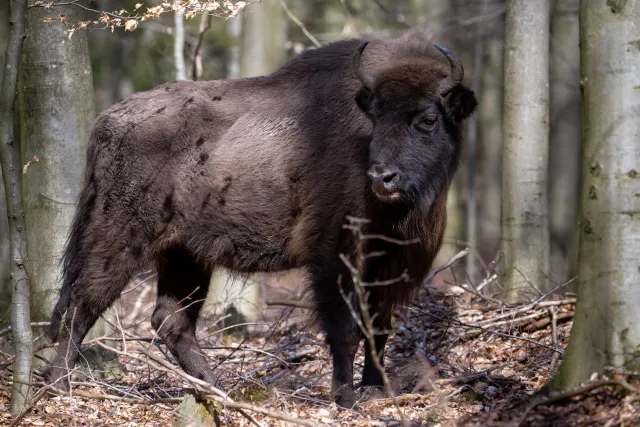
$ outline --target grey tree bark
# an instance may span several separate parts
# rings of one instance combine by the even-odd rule
[[[242,40],[243,18],[237,16],[228,20],[226,25],[228,34],[231,41],[230,43],[227,70],[227,78],[240,78],[240,72],[241,50]]]
[[[14,135],[14,108],[16,97],[21,53],[25,36],[25,21],[27,0],[15,0],[12,4],[9,25],[9,37],[6,48],[4,74],[0,91],[0,159],[3,180],[7,197],[7,211],[10,235],[11,255],[11,275],[12,299],[11,322],[15,356],[10,407],[12,413],[19,413],[29,397],[29,388],[27,384],[31,382],[32,354],[32,335],[30,315],[30,283],[24,263],[27,250],[21,180],[20,148],[16,143]]]
[[[274,0],[254,4],[248,9],[242,26],[243,36],[243,42],[240,66],[240,76],[245,77],[250,77],[268,74],[278,68],[285,61],[285,46],[288,23],[286,16],[279,2]]]
[[[556,0],[551,19],[550,68],[551,87],[549,169],[549,210],[551,255],[550,262],[550,276],[553,282],[559,284],[566,282],[569,278],[576,248],[574,242],[577,215],[579,186],[579,164],[581,132],[580,128],[581,116],[579,26],[578,17],[579,0]]]
[[[24,203],[27,231],[28,259],[25,263],[31,282],[33,321],[48,321],[58,296],[60,284],[60,258],[67,238],[84,172],[88,139],[95,112],[92,72],[85,31],[78,31],[69,39],[57,15],[63,13],[70,19],[80,19],[77,7],[59,6],[55,8],[30,8],[26,23],[26,36],[20,79],[20,97],[21,135],[23,163],[28,163],[35,155],[40,161],[31,164],[23,175]],[[100,320],[92,329],[90,337],[110,333],[110,329]],[[54,22],[45,24],[41,21],[50,16]],[[42,355],[47,359],[50,353],[46,352]]]
[[[184,16],[174,12],[174,44],[173,49],[175,72],[175,80],[186,80],[186,70],[184,54],[185,41],[184,24]]]
[[[640,368],[640,243],[640,91],[640,0],[614,1],[582,0],[580,7],[581,70],[583,86],[583,144],[581,164],[581,175],[577,304],[572,332],[560,370],[553,382],[555,388],[570,388],[589,378],[595,372],[602,373],[606,366],[636,370]]]
[[[478,190],[477,223],[477,237],[479,254],[487,262],[496,258],[500,243],[500,228],[502,177],[503,126],[504,50],[504,17],[500,16],[485,23],[485,30],[493,30],[486,35],[484,64],[482,78],[482,90],[479,97],[479,108],[477,113],[478,129],[478,164],[476,181]]]
[[[6,195],[4,190],[4,186],[0,186],[0,326],[4,323],[6,318],[5,315],[8,311],[10,307],[11,294],[10,273],[9,275],[10,262],[9,251],[10,253],[9,230],[7,216]],[[0,25],[0,46],[6,46],[9,38],[9,19],[10,15],[9,2],[0,2],[0,22],[8,24],[6,25]],[[3,77],[5,58],[5,53],[4,49],[0,49],[0,79]]]
[[[508,0],[506,12],[505,47],[504,135],[501,234],[501,282],[505,290],[505,299],[514,302],[549,290],[549,242],[547,190],[549,119],[549,38],[550,0]]]

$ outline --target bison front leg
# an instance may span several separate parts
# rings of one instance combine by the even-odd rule
[[[391,328],[391,314],[389,309],[385,307],[387,301],[385,301],[386,294],[378,289],[372,289],[369,299],[369,315],[373,322],[373,339],[375,348],[372,351],[369,338],[365,340],[365,360],[362,378],[362,386],[367,387],[384,387],[383,377],[384,361],[384,351],[389,336],[388,332]],[[372,353],[376,354],[375,360]],[[376,366],[376,360],[380,363]],[[376,278],[370,280],[376,280]]]
[[[356,397],[353,387],[353,368],[354,360],[361,338],[361,334],[350,309],[340,293],[338,286],[339,277],[345,278],[349,277],[349,272],[340,270],[341,275],[334,271],[320,275],[314,281],[314,285],[317,312],[323,328],[326,334],[326,340],[332,356],[333,370],[331,396],[340,407],[351,408],[355,405]],[[351,285],[342,284],[345,295],[349,295]]]

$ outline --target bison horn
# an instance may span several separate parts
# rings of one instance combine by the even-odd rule
[[[461,61],[450,51],[446,48],[437,44],[433,45],[444,54],[450,63],[451,71],[449,75],[440,83],[438,90],[441,96],[445,96],[455,87],[463,81],[464,71]]]
[[[369,42],[365,41],[359,45],[356,52],[353,57],[353,65],[354,71],[357,77],[361,82],[366,89],[372,90],[373,84],[374,79],[372,74],[366,71],[362,70],[361,63],[362,53],[365,48]]]

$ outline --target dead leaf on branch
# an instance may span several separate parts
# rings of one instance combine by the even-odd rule
[[[33,155],[31,159],[24,165],[23,170],[23,174],[25,174],[26,173],[28,168],[32,163],[36,163],[40,161],[38,157],[34,155]]]
[[[151,7],[147,7],[146,11],[142,11],[143,3],[136,3],[132,12],[125,9],[110,12],[105,10],[89,9],[99,15],[98,21],[88,21],[68,22],[66,15],[60,14],[59,18],[64,25],[68,27],[65,31],[71,36],[75,31],[88,28],[89,24],[96,25],[102,24],[104,29],[109,28],[113,31],[117,27],[124,27],[125,31],[135,31],[139,21],[145,22],[153,19],[158,20],[163,13],[172,12],[183,16],[187,19],[193,19],[200,13],[213,14],[222,18],[237,16],[240,11],[252,2],[223,0],[213,1],[187,0],[189,1],[164,2]],[[49,8],[55,6],[54,2],[46,3],[40,0],[34,3],[34,7],[40,7]],[[53,22],[45,18],[46,23]]]
[[[134,31],[137,27],[137,21],[133,19],[129,19],[131,20],[127,20],[125,24],[125,31]]]

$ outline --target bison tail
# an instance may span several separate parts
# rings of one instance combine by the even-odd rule
[[[56,342],[58,338],[60,323],[70,303],[73,287],[81,272],[85,263],[85,256],[84,252],[87,248],[83,246],[83,241],[87,225],[91,219],[91,215],[94,207],[96,196],[95,185],[92,178],[87,178],[81,191],[73,220],[62,257],[60,261],[62,265],[62,284],[58,300],[52,314],[48,331],[48,335],[52,342]]]

